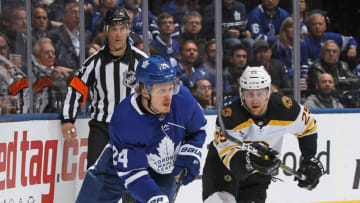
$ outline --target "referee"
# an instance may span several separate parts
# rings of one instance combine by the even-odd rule
[[[76,137],[76,131],[74,124],[79,108],[86,100],[89,94],[91,105],[90,103],[91,118],[89,125],[90,129],[88,141],[87,168],[94,164],[104,147],[109,142],[108,126],[115,108],[131,91],[136,83],[135,72],[135,68],[141,58],[148,57],[145,53],[129,44],[128,40],[128,36],[130,32],[130,19],[124,9],[115,8],[108,10],[104,19],[105,28],[105,33],[107,40],[104,47],[85,60],[83,66],[76,74],[70,83],[64,103],[62,115],[62,134],[65,139],[70,140]]]

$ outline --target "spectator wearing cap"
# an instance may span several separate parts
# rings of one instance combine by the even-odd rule
[[[316,12],[310,15],[310,35],[305,38],[304,42],[307,49],[309,64],[320,58],[321,48],[324,43],[328,40],[333,40],[337,43],[339,48],[341,52],[345,51],[348,58],[352,58],[357,56],[357,42],[353,37],[349,36],[345,36],[338,33],[326,32],[327,26],[326,28],[326,23],[324,14],[320,12]]]
[[[177,65],[177,61],[176,59],[179,52],[179,46],[180,46],[179,42],[171,37],[171,36],[174,31],[174,17],[169,14],[165,12],[163,12],[158,16],[157,21],[157,25],[159,29],[160,34],[156,36],[155,37],[151,43],[151,45],[152,45],[160,50],[160,56],[164,58],[169,64],[175,67]]]
[[[256,40],[254,44],[253,51],[254,49],[254,58],[250,65],[253,66],[264,66],[270,75],[272,80],[273,89],[281,91],[289,91],[290,85],[290,83],[285,66],[280,60],[271,58],[272,52],[271,48],[269,46],[268,42],[264,40]]]

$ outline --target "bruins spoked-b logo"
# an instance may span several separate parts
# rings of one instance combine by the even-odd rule
[[[226,118],[226,117],[230,117],[232,114],[232,109],[230,108],[226,108],[221,112],[222,116]]]
[[[286,96],[283,96],[282,98],[282,102],[285,107],[289,109],[290,108],[294,105],[293,104],[292,99]]]
[[[133,71],[127,71],[123,73],[123,83],[126,87],[133,88],[136,86],[136,79],[135,72]]]

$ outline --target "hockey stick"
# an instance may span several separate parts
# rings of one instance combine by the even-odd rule
[[[234,142],[254,155],[260,157],[262,157],[263,156],[258,153],[258,150],[249,144],[243,142],[237,139],[228,133],[225,128],[220,111],[219,108],[217,113],[219,126],[225,137],[230,140]],[[289,167],[282,163],[281,162],[280,166],[286,173],[290,174],[303,181],[306,180],[306,176],[304,174],[300,173],[293,169]],[[266,155],[264,158],[265,160],[269,159]]]
[[[176,179],[176,185],[174,193],[172,198],[171,203],[175,203],[176,198],[180,188],[181,187],[183,178],[186,176],[187,172],[187,171],[185,168],[179,175],[175,177]]]

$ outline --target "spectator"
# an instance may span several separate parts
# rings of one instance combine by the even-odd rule
[[[196,60],[198,56],[198,50],[197,46],[195,42],[191,40],[189,40],[182,43],[181,44],[179,48],[179,54],[181,59],[176,67],[176,74],[178,78],[182,81],[183,85],[189,88],[190,89],[194,86],[194,82],[199,78],[208,77],[205,72],[198,69],[195,69],[194,65]]]
[[[355,92],[360,85],[360,79],[350,71],[346,62],[339,60],[340,50],[338,44],[333,40],[329,40],[324,43],[321,49],[320,57],[322,58],[317,60],[310,66],[309,71],[308,85],[309,89],[315,89],[316,81],[319,77],[321,73],[328,73],[332,75],[334,79],[335,83],[336,91],[335,93],[336,97],[340,99],[340,102],[342,102],[342,95],[349,91]]]
[[[117,104],[130,94],[135,84],[135,67],[143,57],[147,57],[145,53],[130,45],[127,39],[130,32],[130,20],[124,9],[109,9],[104,19],[105,27],[106,42],[105,46],[85,61],[82,67],[71,80],[65,100],[62,115],[62,132],[64,139],[71,140],[77,135],[74,124],[80,105],[84,104],[88,96],[90,96],[91,106],[91,119],[89,123],[90,128],[88,142],[88,149],[87,166],[89,167],[94,164],[98,157],[109,140],[108,125]]]
[[[197,6],[196,5],[192,5],[188,4],[191,2],[188,0],[169,0],[171,1],[167,1],[161,8],[161,12],[166,12],[173,16],[174,16],[174,20],[175,28],[180,27],[185,23],[183,21],[186,14],[192,11],[197,10]]]
[[[328,40],[334,40],[338,45],[338,47],[341,47],[341,52],[346,51],[348,57],[356,57],[357,43],[353,37],[344,36],[338,33],[326,32],[326,25],[325,16],[321,13],[313,13],[310,17],[310,35],[306,37],[304,41],[307,48],[308,57],[310,62],[312,63],[316,60],[320,58],[321,46]],[[335,79],[336,82],[336,76]]]
[[[79,3],[66,3],[63,19],[64,17],[64,24],[58,28],[54,29],[48,34],[52,41],[56,51],[56,64],[62,66],[71,68],[75,70],[79,69],[80,65],[79,56],[80,49],[79,32]]]
[[[200,78],[194,82],[194,85],[191,92],[194,97],[199,103],[203,110],[206,110],[215,109],[215,105],[212,93],[212,85],[210,81],[206,78]]]
[[[247,15],[246,8],[244,4],[238,1],[232,0],[222,0],[222,30],[223,36],[225,40],[230,39],[238,39],[244,46],[247,50],[248,53],[252,53],[253,39],[251,39],[251,34],[247,27]],[[214,33],[215,14],[214,16],[215,8],[215,2],[211,3],[205,10],[203,16],[205,16],[204,21],[204,28],[202,33],[205,38],[208,39],[214,38]]]
[[[278,6],[280,0],[261,0],[261,4],[260,4],[255,8],[250,11],[248,15],[248,25],[253,39],[257,40],[261,39],[266,40],[275,41],[276,35],[280,32],[280,28],[281,24],[286,18],[290,16],[288,12]]]
[[[49,5],[48,10],[48,16],[49,20],[57,22],[63,22],[64,11],[66,6],[66,4],[74,2],[78,2],[75,0],[55,0]]]
[[[336,99],[332,96],[333,93],[335,89],[335,84],[334,79],[332,75],[328,73],[321,73],[319,76],[315,85],[316,90],[316,94],[312,94],[308,96],[304,104],[307,108],[312,109],[333,108],[339,109],[343,108],[343,105]]]
[[[294,35],[293,19],[290,17],[285,19],[281,25],[280,31],[278,39],[274,42],[269,40],[269,44],[272,48],[272,58],[278,59],[282,61],[286,67],[288,76],[291,80],[292,79],[294,75],[293,58],[292,60],[293,54],[293,33]],[[300,45],[301,67],[301,77],[306,78],[308,73],[307,54],[305,45],[302,41]]]
[[[34,97],[34,113],[48,113],[59,112],[62,107],[63,102],[66,94],[67,80],[73,70],[65,67],[55,66],[55,50],[49,38],[42,38],[36,42],[33,48],[33,65],[34,83],[33,85],[35,94]]]
[[[299,1],[300,15],[300,21],[301,25],[300,34],[302,40],[304,40],[304,39],[309,33],[307,26],[307,24],[309,20],[309,11],[308,13],[309,8],[307,6],[306,0],[301,0]]]
[[[208,77],[212,85],[213,89],[215,89],[216,85],[216,69],[215,65],[216,49],[216,43],[214,39],[212,40],[211,40],[205,45],[205,49],[204,62],[197,70],[200,71],[204,71]],[[223,80],[223,84],[222,85],[224,93],[227,93],[231,91],[231,88],[229,83],[224,73],[222,75]]]
[[[18,7],[14,8],[9,8],[8,14],[9,18],[5,20],[6,19],[2,19],[5,30],[3,30],[3,31],[8,38],[9,40],[9,44],[8,44],[10,52],[9,58],[16,61],[15,65],[19,68],[22,69],[26,61],[26,25],[27,21],[26,16],[26,11],[24,7]],[[26,74],[27,70],[27,69],[24,68],[23,70]]]
[[[132,11],[133,13],[133,17],[132,22],[131,31],[140,36],[142,36],[143,22],[143,16],[141,8],[142,0],[124,0],[124,7],[128,10]],[[150,41],[154,38],[151,36],[158,34],[159,34],[159,32],[156,26],[155,20],[151,12],[149,10],[148,15],[149,21],[148,19],[149,25],[149,41]]]
[[[202,61],[201,59],[204,55],[204,48],[206,43],[205,39],[201,38],[200,34],[202,27],[201,23],[202,19],[202,18],[199,12],[195,11],[191,11],[184,16],[183,22],[181,30],[182,32],[180,36],[179,41],[181,43],[185,41],[190,40],[194,41],[197,45],[198,49],[199,57],[196,62],[194,66],[197,67],[201,66]]]
[[[164,58],[170,65],[174,67],[178,64],[176,58],[179,52],[179,44],[177,40],[171,38],[171,34],[173,33],[174,29],[174,21],[173,16],[165,12],[159,15],[157,21],[157,25],[159,29],[160,34],[155,37],[151,43],[152,45],[160,50],[160,56]]]
[[[93,31],[97,28],[96,27],[100,25],[103,18],[108,10],[112,8],[115,8],[116,6],[117,1],[115,0],[99,0],[99,4],[96,8],[95,6],[96,10],[95,12],[92,12],[91,21],[91,25],[90,30]]]
[[[254,61],[253,61],[251,66],[258,66],[263,65],[270,75],[272,81],[273,89],[280,91],[288,91],[290,87],[290,83],[289,79],[287,75],[286,69],[284,65],[280,60],[271,58],[272,52],[271,48],[269,46],[268,42],[264,40],[257,40],[254,44],[253,51],[254,49]]]
[[[52,26],[49,20],[48,21],[48,16],[46,10],[41,7],[38,7],[34,9],[32,23],[33,23],[32,36],[32,43],[34,47],[35,42],[39,40],[41,38],[48,37],[48,33],[52,28]]]
[[[248,64],[248,56],[247,51],[243,45],[240,44],[233,47],[231,55],[229,59],[229,64],[225,69],[225,74],[230,84],[232,90],[232,94],[235,98],[235,96],[239,96],[239,91],[238,93],[239,87],[239,80],[242,73],[244,71]]]

